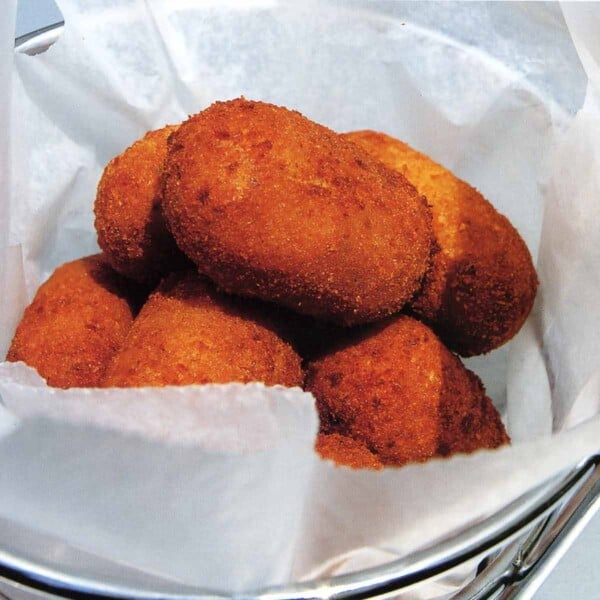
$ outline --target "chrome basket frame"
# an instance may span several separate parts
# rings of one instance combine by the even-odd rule
[[[381,566],[345,575],[260,590],[235,597],[239,599],[274,600],[361,600],[367,598],[389,597],[414,585],[423,582],[474,559],[480,560],[476,576],[462,589],[452,596],[452,600],[469,600],[530,598],[600,507],[600,453],[584,461],[572,470],[529,492],[470,529],[460,532],[438,544]],[[18,597],[55,597],[79,600],[220,600],[232,597],[214,591],[188,588],[174,592],[146,591],[83,576],[74,572],[58,571],[49,560],[45,565],[3,545],[0,539],[0,598],[9,599],[5,594],[15,591]],[[57,40],[65,24],[58,22],[15,39],[15,51],[31,55],[43,52]]]

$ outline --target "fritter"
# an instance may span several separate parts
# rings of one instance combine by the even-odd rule
[[[353,335],[329,354],[309,364],[307,372],[306,390],[312,392],[317,401],[322,433],[338,433],[361,441],[386,465],[396,465],[483,448],[494,448],[509,441],[502,423],[477,376],[465,368],[457,357],[449,351],[426,325],[408,316],[399,315],[373,325]]]
[[[335,433],[330,434],[318,434],[315,448],[321,458],[331,460],[339,466],[346,466],[356,469],[368,468],[375,470],[379,470],[383,468],[381,461],[367,448],[365,444],[349,437]]]
[[[242,99],[217,103],[183,123],[169,139],[169,151],[164,170],[163,208],[168,224],[180,248],[224,291],[279,303],[300,312],[347,325],[374,320],[400,310],[418,287],[429,264],[432,244],[431,217],[427,205],[404,177],[371,158],[369,154],[332,131],[305,118],[300,113],[265,103]]]
[[[433,266],[426,279],[422,291],[411,303],[412,312],[427,321],[450,348],[464,356],[472,356],[493,350],[511,339],[520,329],[532,308],[538,283],[536,274],[528,248],[508,219],[497,211],[477,190],[425,155],[414,150],[404,143],[384,134],[371,131],[345,133],[345,137],[363,148],[385,164],[403,174],[429,202],[433,216],[433,231],[439,250],[433,257]]]
[[[113,271],[102,255],[94,255],[67,263],[59,267],[39,289],[33,301],[27,308],[17,329],[7,356],[8,361],[22,361],[35,368],[50,386],[63,388],[78,387],[95,387],[101,384],[111,358],[123,342],[133,320],[132,298],[139,290],[132,290],[130,283]]]
[[[193,273],[172,274],[165,279],[143,307],[135,321],[122,348],[115,356],[108,370],[104,385],[120,387],[152,386],[261,381],[268,385],[298,386],[302,384],[303,376],[298,355],[277,335],[275,326],[262,306],[218,293],[208,281]]]
[[[164,275],[186,264],[187,260],[177,247],[166,226],[160,206],[160,185],[162,169],[167,152],[167,138],[176,130],[177,126],[167,126],[161,129],[149,132],[118,156],[112,159],[106,167],[99,182],[94,208],[98,242],[114,269],[120,273],[141,282],[155,284]]]

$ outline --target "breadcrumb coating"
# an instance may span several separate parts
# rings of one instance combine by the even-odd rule
[[[463,366],[459,359],[449,351],[426,325],[408,316],[400,315],[371,326],[351,335],[330,353],[308,365],[305,389],[316,397],[322,433],[338,433],[361,441],[386,465],[399,465],[460,452],[471,452],[480,448],[494,448],[509,441],[499,415],[486,395],[480,380]]]
[[[411,302],[411,310],[431,325],[449,347],[463,356],[471,356],[491,351],[511,339],[519,330],[529,314],[534,302],[538,281],[528,248],[508,219],[497,211],[477,190],[425,155],[414,150],[404,143],[384,134],[371,131],[360,131],[345,134],[345,138],[359,145],[389,167],[403,174],[429,202],[433,216],[433,230],[438,249],[433,256],[433,265],[426,278],[422,290]]]
[[[331,460],[339,466],[346,466],[356,469],[366,469],[381,470],[383,466],[380,460],[369,450],[365,444],[352,438],[335,433],[330,434],[318,434],[315,448],[318,454],[324,459]]]
[[[400,310],[416,291],[429,264],[432,245],[431,216],[424,201],[404,177],[371,158],[369,154],[332,131],[305,118],[300,113],[265,103],[242,99],[217,103],[183,123],[169,140],[169,151],[165,166],[163,208],[170,228],[181,249],[224,291],[279,303],[300,312],[347,325],[375,320]]]
[[[17,329],[7,356],[8,361],[22,361],[38,370],[39,374],[46,379],[48,385],[62,388],[99,386],[103,379],[110,360],[123,342],[133,320],[131,284],[113,271],[102,255],[94,255],[67,263],[57,268],[47,281],[39,288],[33,301],[27,308]]]
[[[168,126],[150,132],[108,163],[99,182],[94,208],[98,242],[114,269],[120,273],[135,280],[155,285],[162,276],[187,264],[187,260],[177,247],[166,226],[160,205],[161,174],[167,151],[167,139],[176,130],[178,126]]]
[[[169,276],[150,297],[138,315],[122,347],[113,359],[104,382],[104,386],[129,387],[260,381],[268,385],[282,384],[290,387],[302,385],[303,377],[299,356],[277,335],[275,326],[262,306],[218,293],[208,281],[194,273],[182,273]]]

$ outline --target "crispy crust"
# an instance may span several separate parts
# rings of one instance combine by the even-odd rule
[[[280,384],[290,386],[301,385],[303,378],[299,356],[275,333],[276,329],[263,307],[254,303],[224,296],[214,290],[213,285],[193,272],[169,276],[151,296],[138,315],[121,350],[115,355],[104,382],[106,386],[127,387],[261,381],[268,385]]]
[[[466,357],[487,352],[505,343],[518,332],[531,310],[537,289],[538,281],[529,251],[515,228],[475,189],[429,158],[390,136],[372,131],[359,131],[345,134],[345,138],[359,145],[390,167],[402,173],[428,199],[433,216],[433,231],[440,251],[433,255],[433,266],[427,277],[422,291],[411,303],[412,312],[429,322],[450,348]]]
[[[479,448],[494,448],[509,441],[498,414],[489,400],[479,379],[462,365],[459,359],[448,351],[428,327],[415,319],[401,315],[389,319],[350,337],[335,350],[309,365],[307,370],[306,389],[312,392],[317,400],[323,433],[338,433],[362,441],[385,465],[399,465],[460,452],[471,452]]]
[[[300,113],[268,104],[241,99],[217,103],[182,124],[169,140],[169,154],[165,164],[163,208],[170,228],[181,249],[225,291],[280,303],[297,311],[348,325],[373,320],[400,310],[418,287],[429,264],[432,241],[430,215],[426,204],[406,180],[330,130],[306,119]]]
[[[177,247],[165,224],[160,205],[160,185],[162,169],[167,152],[167,138],[176,130],[178,126],[167,126],[161,129],[150,132],[108,163],[99,182],[94,208],[98,242],[114,269],[120,273],[135,280],[152,284],[157,283],[161,276],[179,268],[188,262]]]
[[[97,387],[103,380],[109,361],[123,342],[133,320],[133,313],[130,303],[129,284],[113,271],[101,255],[95,255],[67,263],[56,269],[49,279],[40,287],[33,301],[26,310],[16,332],[7,356],[8,361],[22,361],[38,370],[51,386],[64,388],[77,387]]]
[[[315,449],[322,459],[331,460],[339,466],[347,466],[354,469],[362,469],[364,468],[376,470],[380,470],[384,467],[378,457],[371,452],[364,443],[336,433],[331,434],[318,434]]]

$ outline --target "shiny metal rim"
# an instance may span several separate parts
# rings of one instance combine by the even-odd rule
[[[570,545],[583,526],[600,507],[600,454],[586,460],[565,476],[559,477],[529,492],[474,527],[439,544],[382,566],[346,575],[310,581],[284,587],[270,588],[236,597],[270,600],[360,600],[389,594],[427,580],[477,557],[488,557],[474,580],[454,596],[455,600],[483,600],[487,598],[513,598],[528,586],[535,586],[555,561]],[[190,593],[176,593],[146,592],[97,580],[81,578],[77,574],[56,571],[52,566],[43,565],[3,551],[0,546],[0,578],[34,590],[76,600],[126,599],[145,600],[219,600],[231,597],[211,590],[195,590]],[[59,38],[65,22],[58,22],[15,39],[15,52],[33,55],[44,51]]]
[[[64,21],[60,21],[20,36],[15,39],[15,51],[19,53],[33,55],[43,52],[59,38],[64,26]]]

